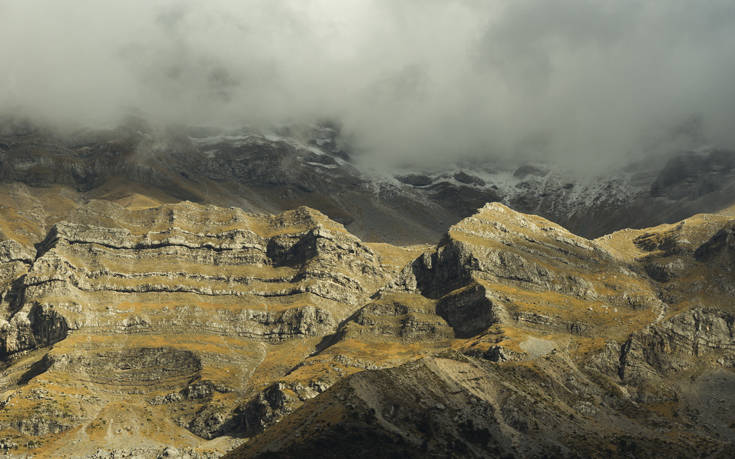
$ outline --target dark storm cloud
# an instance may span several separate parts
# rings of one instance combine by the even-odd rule
[[[269,0],[156,1],[0,0],[0,103],[5,110],[26,113],[60,123],[111,124],[132,108],[159,122],[225,125],[285,123],[327,118],[340,120],[370,161],[387,164],[395,160],[428,162],[487,155],[539,158],[583,168],[605,165],[639,154],[711,143],[733,147],[735,112],[735,4],[731,1],[647,1],[519,0],[515,1]]]

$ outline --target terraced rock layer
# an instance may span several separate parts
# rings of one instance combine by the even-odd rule
[[[540,217],[520,214],[498,204],[490,204],[453,227],[438,246],[413,260],[381,294],[381,298],[399,297],[432,302],[436,314],[453,330],[454,339],[432,355],[391,368],[363,371],[343,379],[226,457],[303,457],[317,454],[323,457],[433,457],[656,457],[663,451],[682,457],[701,455],[727,457],[735,444],[735,418],[730,410],[735,406],[735,354],[732,259],[727,237],[732,220],[719,215],[698,215],[677,224],[642,230],[627,230],[594,240],[583,239]],[[670,273],[666,281],[650,274],[652,266]],[[703,262],[703,252],[716,261]],[[381,308],[387,316],[397,309]],[[376,320],[371,321],[373,328],[382,329]]]
[[[273,217],[247,214],[239,210],[200,206],[188,203],[133,210],[100,200],[79,209],[71,221],[60,221],[51,226],[45,238],[29,248],[9,238],[3,243],[5,286],[0,334],[0,355],[5,363],[3,378],[4,408],[0,417],[0,429],[18,445],[33,446],[41,436],[50,449],[60,446],[49,435],[59,435],[67,443],[75,441],[103,446],[116,435],[107,428],[97,433],[100,441],[93,441],[88,430],[102,421],[96,415],[115,400],[151,413],[148,428],[156,425],[152,418],[168,418],[177,428],[140,439],[151,447],[175,442],[177,434],[193,445],[223,432],[229,413],[257,387],[258,368],[268,364],[269,349],[288,347],[289,358],[272,363],[278,367],[303,358],[320,337],[333,333],[338,323],[352,313],[389,279],[377,253],[321,214],[305,207]],[[51,428],[28,419],[28,412],[55,419]],[[285,370],[266,369],[262,377],[269,379]],[[215,415],[205,409],[217,406]]]
[[[113,457],[117,455],[215,457],[235,448],[231,457],[357,456],[454,457],[521,456],[654,456],[665,450],[677,455],[725,456],[735,445],[735,328],[732,217],[701,214],[678,223],[642,230],[624,230],[590,241],[543,218],[519,213],[499,203],[488,204],[450,228],[439,244],[407,247],[363,242],[320,212],[304,207],[273,216],[187,202],[164,204],[154,196],[134,195],[81,202],[78,194],[63,187],[43,190],[14,185],[1,187],[0,300],[0,446],[12,455]]]

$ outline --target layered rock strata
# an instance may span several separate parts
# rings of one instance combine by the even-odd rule
[[[488,204],[452,227],[436,246],[399,247],[362,241],[319,212],[303,207],[274,216],[190,203],[162,204],[149,197],[66,202],[64,206],[49,205],[62,199],[21,187],[10,189],[1,213],[0,392],[0,433],[11,455],[104,457],[124,452],[150,458],[183,450],[191,457],[214,457],[244,442],[233,457],[328,455],[373,455],[486,457],[491,456],[651,456],[663,448],[679,455],[726,455],[735,444],[734,339],[732,218],[720,215],[698,215],[678,223],[642,230],[624,230],[590,241],[540,217],[518,213],[499,203]]]

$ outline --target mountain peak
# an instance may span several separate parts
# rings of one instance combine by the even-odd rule
[[[680,392],[692,376],[698,385],[735,360],[729,327],[732,317],[728,216],[700,214],[677,224],[618,232],[591,242],[541,217],[518,212],[501,203],[488,203],[451,227],[446,238],[434,246],[401,247],[363,242],[322,212],[305,206],[273,215],[191,202],[157,203],[141,194],[128,201],[93,199],[84,204],[70,200],[62,219],[39,193],[33,219],[5,227],[1,336],[5,401],[0,425],[18,453],[93,454],[100,447],[138,448],[153,456],[170,445],[196,445],[201,454],[223,454],[205,441],[216,438],[225,449],[237,445],[232,434],[253,438],[240,453],[250,457],[272,449],[288,455],[314,452],[312,442],[330,437],[340,451],[353,436],[336,439],[332,430],[313,424],[326,415],[336,429],[357,429],[361,436],[448,452],[451,445],[480,456],[501,443],[502,450],[520,454],[548,452],[560,445],[585,449],[615,441],[592,436],[601,432],[616,439],[621,421],[636,425],[638,447],[670,430],[688,429],[705,439],[708,433],[688,426],[699,417],[667,418],[663,433],[649,425],[650,403],[677,403],[682,411],[693,405]],[[13,203],[28,202],[30,189],[12,188],[3,213],[31,216]],[[420,426],[427,412],[424,401],[390,395],[418,391],[432,408],[433,441]],[[498,414],[500,399],[504,407],[529,413],[520,419],[508,414],[471,417],[472,405]],[[589,440],[580,443],[573,434],[595,411],[611,421],[585,427]],[[538,419],[569,418],[553,436]],[[566,388],[559,406],[544,399],[549,387]],[[132,423],[140,428],[109,432],[108,423]],[[469,422],[457,431],[449,413],[460,413]],[[692,451],[690,442],[684,440],[667,443],[677,451]],[[634,403],[643,414],[631,414],[623,408]],[[299,439],[282,430],[284,425],[303,434]],[[161,418],[170,440],[160,441]],[[670,344],[651,347],[657,335]],[[471,431],[482,441],[467,439]]]

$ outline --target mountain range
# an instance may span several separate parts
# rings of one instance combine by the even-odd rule
[[[729,457],[735,445],[735,280],[734,153],[711,148],[651,158],[595,178],[581,177],[537,163],[479,160],[453,165],[393,169],[388,173],[363,162],[333,124],[284,128],[269,132],[178,127],[159,130],[135,119],[116,129],[61,133],[16,120],[5,120],[0,133],[0,451],[11,457],[347,457],[657,457],[661,455]]]

